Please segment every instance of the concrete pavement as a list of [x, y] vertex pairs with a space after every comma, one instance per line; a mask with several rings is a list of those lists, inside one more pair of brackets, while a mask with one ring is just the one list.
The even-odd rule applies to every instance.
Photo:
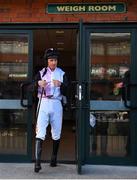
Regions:
[[116, 166], [96, 165], [84, 165], [83, 168], [83, 172], [82, 176], [77, 174], [76, 166], [74, 165], [62, 164], [58, 164], [58, 166], [54, 168], [50, 167], [48, 163], [42, 163], [42, 170], [38, 173], [34, 173], [33, 168], [34, 164], [32, 163], [0, 163], [0, 179], [137, 179], [137, 167], [125, 166]]

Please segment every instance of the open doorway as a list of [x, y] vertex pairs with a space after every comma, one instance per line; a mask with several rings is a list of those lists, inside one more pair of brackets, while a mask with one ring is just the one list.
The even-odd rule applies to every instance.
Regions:
[[[76, 37], [76, 29], [40, 29], [38, 30], [34, 30], [33, 35], [34, 33], [33, 40], [34, 49], [33, 54], [33, 74], [35, 75], [44, 65], [43, 56], [45, 49], [53, 47], [58, 49], [60, 55], [59, 57], [58, 66], [62, 68], [67, 74], [72, 82], [76, 80]], [[68, 111], [64, 111], [63, 120], [63, 124], [61, 140], [58, 156], [58, 161], [72, 163], [70, 162], [75, 162], [75, 112], [69, 108]], [[50, 132], [50, 127], [49, 125], [46, 138], [44, 142], [42, 156], [42, 160], [45, 161], [49, 161], [51, 157], [52, 149], [52, 142]], [[34, 159], [34, 150], [35, 130], [35, 126], [36, 120], [33, 121], [33, 126], [32, 155], [33, 155], [32, 159]]]

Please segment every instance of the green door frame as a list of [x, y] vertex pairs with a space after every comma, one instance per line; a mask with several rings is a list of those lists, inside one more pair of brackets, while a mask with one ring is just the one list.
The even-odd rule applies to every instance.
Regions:
[[[20, 32], [26, 32], [30, 33], [30, 40], [31, 38], [30, 48], [33, 48], [33, 41], [32, 30], [37, 29], [57, 29], [55, 28], [62, 29], [79, 29], [79, 27], [81, 27], [80, 33], [81, 35], [80, 45], [83, 44], [79, 49], [79, 53], [81, 57], [81, 62], [79, 67], [80, 69], [80, 78], [79, 82], [82, 87], [83, 87], [82, 96], [87, 98], [83, 98], [81, 102], [81, 108], [79, 116], [81, 117], [80, 121], [78, 121], [79, 125], [79, 131], [80, 135], [78, 149], [79, 162], [78, 168], [78, 172], [81, 173], [83, 163], [84, 164], [98, 164], [100, 163], [100, 157], [95, 159], [94, 158], [89, 156], [88, 147], [87, 145], [89, 141], [88, 133], [89, 127], [88, 128], [89, 111], [90, 107], [89, 102], [89, 93], [88, 89], [89, 75], [89, 62], [87, 61], [89, 57], [89, 43], [88, 36], [90, 31], [96, 32], [100, 29], [104, 29], [105, 32], [111, 30], [121, 32], [126, 31], [131, 32], [131, 29], [134, 36], [134, 48], [132, 52], [133, 57], [132, 58], [134, 62], [133, 71], [132, 78], [133, 76], [133, 82], [136, 83], [136, 76], [135, 72], [137, 68], [137, 58], [136, 60], [137, 54], [137, 24], [135, 23], [122, 23], [124, 24], [118, 23], [113, 24], [109, 23], [105, 23], [107, 24], [101, 23], [98, 24], [90, 23], [89, 24], [85, 23], [80, 25], [77, 23], [39, 23], [33, 24], [29, 23], [20, 24], [1, 24], [0, 28], [4, 33], [7, 28], [7, 32], [14, 31], [19, 33]], [[6, 156], [1, 155], [3, 156], [1, 160], [7, 159], [7, 162], [12, 161], [16, 161], [17, 163], [17, 157], [19, 156], [9, 155], [4, 155]], [[32, 145], [31, 147], [28, 147], [28, 156], [27, 158], [23, 156], [20, 160], [21, 162], [26, 161], [31, 161], [32, 156], [31, 158], [32, 153], [31, 150]], [[132, 123], [133, 132], [132, 130], [132, 136], [136, 137], [137, 135], [136, 129], [137, 125], [137, 121], [135, 121], [135, 117], [133, 122]], [[29, 146], [31, 143], [32, 132], [31, 123], [32, 119], [29, 123], [29, 125], [28, 130], [30, 134], [29, 141], [28, 139]], [[137, 138], [134, 138], [134, 140], [132, 140], [135, 145], [135, 149], [137, 150]], [[113, 159], [113, 164], [118, 164], [116, 163], [117, 159], [113, 158], [112, 157], [111, 162]], [[29, 72], [32, 72], [32, 61], [31, 62]], [[33, 56], [32, 51], [30, 54], [30, 59], [33, 60]], [[135, 151], [134, 150], [133, 154], [136, 159], [137, 159], [137, 155]], [[132, 114], [134, 118], [135, 116], [136, 118], [136, 112]], [[32, 74], [30, 74], [30, 79], [32, 79]], [[102, 158], [101, 160], [102, 162], [106, 159]], [[137, 102], [134, 102], [135, 105], [137, 105]], [[31, 117], [30, 117], [27, 119], [31, 119]], [[29, 113], [30, 115], [31, 116], [31, 113]], [[133, 163], [136, 164], [136, 162]]]
[[[32, 108], [31, 110], [29, 107], [27, 115], [28, 113], [27, 122], [28, 120], [27, 128], [27, 153], [26, 155], [22, 155], [6, 154], [0, 154], [0, 162], [30, 162], [31, 156], [32, 151], [30, 147], [32, 147], [32, 143], [31, 138], [32, 134], [30, 133], [32, 133], [31, 126], [31, 121], [28, 121], [33, 118], [31, 116], [32, 112]], [[28, 60], [29, 58], [28, 65], [28, 79], [26, 80], [30, 81], [32, 80], [32, 76], [33, 60], [32, 62], [33, 58], [33, 48], [32, 39], [33, 41], [32, 31], [30, 30], [11, 30], [13, 29], [7, 30], [8, 29], [4, 30], [1, 30], [0, 28], [0, 33], [3, 34], [27, 34], [28, 36], [29, 51]]]
[[76, 72], [76, 76], [78, 81], [77, 85], [77, 89], [76, 110], [76, 145], [76, 150], [77, 156], [76, 154], [77, 166], [77, 170], [78, 174], [81, 174], [82, 172], [82, 166], [84, 158], [83, 155], [85, 154], [83, 153], [84, 149], [83, 143], [84, 141], [84, 122], [83, 120], [85, 111], [82, 111], [83, 107], [83, 96], [84, 98], [83, 89], [83, 81], [84, 83], [83, 74], [85, 73], [83, 68], [84, 62], [84, 46], [85, 46], [83, 42], [84, 42], [84, 33], [83, 24], [82, 20], [80, 20], [79, 25], [79, 27], [77, 39], [77, 59]]
[[[135, 99], [137, 100], [137, 92], [136, 94], [137, 88], [137, 78], [136, 74], [137, 66], [137, 24], [132, 24], [134, 25], [128, 24], [101, 24], [92, 24], [90, 25], [85, 25], [85, 35], [86, 37], [85, 42], [86, 40], [85, 47], [85, 59], [86, 59], [85, 63], [86, 69], [85, 73], [86, 72], [85, 76], [87, 81], [90, 82], [89, 70], [90, 64], [88, 58], [89, 60], [89, 34], [92, 33], [105, 33], [103, 32], [127, 33], [125, 32], [131, 33], [131, 79], [131, 83], [136, 85], [132, 87], [132, 91], [131, 102], [134, 107], [137, 107], [137, 101], [134, 100]], [[110, 157], [105, 157], [101, 156], [97, 157], [91, 157], [89, 153], [89, 120], [88, 122], [89, 117], [90, 103], [90, 98], [88, 101], [88, 112], [86, 113], [85, 142], [84, 146], [86, 147], [85, 150], [85, 158], [84, 163], [87, 164], [102, 164], [121, 165], [137, 165], [137, 152], [136, 154], [137, 148], [137, 120], [136, 122], [137, 116], [137, 108], [136, 110], [132, 110], [131, 117], [132, 121], [131, 122], [131, 134], [132, 154], [131, 158]], [[86, 95], [87, 93], [89, 98], [89, 88], [87, 88]]]

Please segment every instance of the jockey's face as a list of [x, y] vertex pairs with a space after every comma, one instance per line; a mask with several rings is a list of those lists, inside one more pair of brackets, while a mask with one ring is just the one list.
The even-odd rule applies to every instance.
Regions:
[[48, 59], [48, 67], [52, 70], [54, 70], [57, 66], [57, 59], [53, 58], [49, 58], [51, 59]]

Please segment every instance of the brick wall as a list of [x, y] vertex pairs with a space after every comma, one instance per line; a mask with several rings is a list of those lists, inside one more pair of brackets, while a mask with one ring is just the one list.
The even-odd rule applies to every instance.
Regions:
[[[133, 22], [137, 22], [137, 1], [135, 0], [122, 0], [118, 1], [114, 0], [86, 0], [18, 0], [20, 1], [14, 0], [0, 0], [0, 22], [3, 23], [24, 22], [73, 22], [77, 22], [81, 18], [86, 22], [124, 22], [128, 21]], [[127, 4], [127, 11], [126, 13], [116, 14], [98, 14], [100, 13], [92, 14], [67, 14], [63, 15], [59, 14], [47, 14], [45, 11], [46, 5], [49, 3], [61, 3], [62, 2], [73, 3], [84, 2], [82, 3], [91, 2], [126, 2]]]

